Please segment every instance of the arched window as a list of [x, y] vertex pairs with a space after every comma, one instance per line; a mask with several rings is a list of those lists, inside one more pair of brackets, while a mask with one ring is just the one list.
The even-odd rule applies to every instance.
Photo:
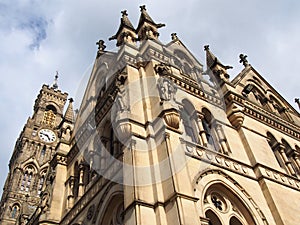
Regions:
[[285, 165], [282, 157], [279, 150], [279, 144], [275, 138], [271, 133], [267, 132], [268, 142], [268, 143], [270, 146], [280, 167], [284, 169], [286, 171]]
[[15, 204], [14, 204], [11, 209], [11, 213], [10, 216], [12, 219], [16, 219], [18, 217], [20, 209], [19, 205]]
[[196, 120], [197, 114], [194, 107], [190, 101], [189, 103], [189, 101], [185, 99], [182, 101], [183, 105], [183, 106], [180, 112], [180, 114], [182, 121], [183, 129], [184, 133], [183, 133], [185, 141], [186, 140], [192, 142], [199, 143], [199, 138], [197, 130], [197, 122]]
[[233, 216], [230, 220], [230, 221], [229, 225], [243, 225], [237, 218]]
[[52, 105], [48, 105], [47, 107], [46, 105], [46, 110], [45, 110], [43, 119], [42, 123], [43, 123], [52, 127], [54, 126], [55, 122], [56, 115], [57, 111], [55, 107]]
[[41, 172], [39, 181], [38, 182], [38, 191], [37, 193], [39, 196], [42, 190], [46, 175], [46, 171], [45, 170]]
[[208, 188], [205, 192], [203, 203], [203, 210], [204, 208], [206, 218], [211, 222], [208, 224], [217, 225], [244, 225], [248, 224], [254, 225], [256, 224], [250, 210], [246, 205], [243, 200], [242, 200], [230, 189], [221, 183], [215, 183], [208, 187]]
[[44, 145], [40, 153], [40, 161], [43, 161], [46, 153], [46, 145]]
[[222, 224], [217, 215], [213, 212], [211, 211], [213, 210], [207, 210], [205, 213], [206, 218], [210, 219], [209, 220], [209, 225], [222, 225]]
[[268, 104], [268, 100], [264, 93], [262, 91], [262, 86], [261, 88], [259, 84], [253, 84], [253, 82], [256, 83], [258, 82], [252, 81], [251, 83], [246, 85], [242, 92], [243, 96], [244, 96], [250, 100], [251, 101], [255, 102], [261, 106], [265, 109], [269, 111], [271, 111], [271, 110]]
[[288, 143], [288, 142], [283, 139], [282, 138], [282, 143], [284, 147], [284, 151], [286, 155], [288, 160], [287, 165], [288, 168], [291, 174], [295, 176], [299, 171], [298, 170], [297, 164], [294, 157], [295, 150], [293, 150], [289, 144]]
[[187, 141], [197, 142], [197, 139], [196, 139], [193, 126], [192, 121], [190, 118], [190, 115], [184, 110], [181, 111], [181, 116], [185, 133], [186, 137], [189, 140]]
[[23, 191], [29, 192], [31, 188], [32, 184], [33, 175], [34, 171], [34, 168], [30, 165], [25, 168], [25, 170], [22, 181], [21, 180], [21, 185], [20, 190]]
[[74, 198], [75, 200], [78, 196], [79, 180], [79, 167], [78, 162], [75, 162], [74, 167], [74, 187], [73, 185], [74, 191], [73, 189]]
[[217, 145], [216, 147], [215, 136], [213, 126], [212, 116], [209, 110], [205, 109], [203, 109], [202, 112], [204, 116], [203, 120], [202, 121], [203, 127], [206, 135], [207, 141], [207, 147], [213, 150], [218, 150]]
[[280, 115], [280, 117], [288, 121], [292, 121], [292, 120], [287, 111], [287, 108], [283, 106], [282, 105], [277, 99], [272, 96], [270, 96], [270, 101], [272, 102], [273, 108], [274, 108], [276, 113]]
[[103, 146], [103, 149], [101, 150], [106, 150], [107, 153], [113, 156], [117, 156], [119, 154], [120, 150], [120, 144], [114, 130], [112, 125], [110, 121], [107, 121], [104, 126], [104, 127], [101, 138], [100, 137], [102, 144], [101, 142], [101, 146]]

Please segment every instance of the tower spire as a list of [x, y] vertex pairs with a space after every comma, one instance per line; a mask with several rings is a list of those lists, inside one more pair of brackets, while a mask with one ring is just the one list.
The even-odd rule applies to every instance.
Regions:
[[229, 76], [227, 72], [228, 69], [232, 69], [234, 67], [230, 66], [226, 66], [220, 62], [218, 58], [210, 51], [209, 45], [205, 45], [204, 48], [204, 49], [206, 52], [206, 57], [207, 71], [211, 73], [216, 79], [219, 82], [223, 80], [228, 80], [229, 78]]
[[52, 85], [53, 90], [54, 89], [58, 89], [58, 71], [56, 71], [56, 73], [53, 84]]
[[122, 10], [124, 11], [121, 11], [122, 16], [120, 25], [118, 30], [116, 34], [109, 38], [109, 40], [113, 40], [116, 39], [117, 41], [117, 46], [120, 46], [124, 44], [124, 43], [135, 44], [136, 40], [136, 36], [134, 27], [133, 26], [128, 17], [128, 15], [127, 10]]
[[159, 35], [158, 30], [160, 28], [165, 26], [165, 24], [157, 23], [155, 23], [151, 17], [149, 15], [146, 10], [146, 6], [145, 5], [141, 5], [140, 8], [141, 13], [137, 29], [136, 30], [138, 37], [139, 40], [146, 40], [148, 39], [157, 40]]
[[74, 122], [74, 116], [73, 105], [73, 101], [74, 101], [71, 97], [69, 100], [69, 104], [68, 106], [64, 117], [65, 119], [66, 120], [72, 123]]

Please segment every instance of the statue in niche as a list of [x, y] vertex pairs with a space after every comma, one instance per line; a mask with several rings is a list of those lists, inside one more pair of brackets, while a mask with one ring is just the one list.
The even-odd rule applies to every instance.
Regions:
[[171, 80], [165, 77], [160, 77], [158, 80], [158, 84], [157, 84], [160, 96], [161, 102], [162, 103], [164, 101], [173, 101], [175, 100], [174, 97], [177, 90], [177, 89], [174, 84]]
[[117, 78], [116, 81], [117, 93], [116, 97], [116, 101], [118, 109], [118, 111], [125, 112], [123, 111], [128, 111], [128, 107], [126, 103], [126, 91], [125, 82], [127, 79], [127, 74], [123, 73], [120, 73]]

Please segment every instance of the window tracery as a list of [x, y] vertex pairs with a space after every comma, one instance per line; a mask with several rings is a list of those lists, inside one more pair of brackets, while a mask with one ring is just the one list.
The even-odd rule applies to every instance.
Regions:
[[34, 173], [35, 171], [33, 167], [33, 166], [29, 165], [31, 166], [27, 166], [25, 169], [22, 181], [21, 180], [21, 185], [20, 190], [22, 191], [29, 192], [31, 188], [33, 181], [32, 183]]
[[206, 192], [203, 203], [204, 205], [205, 216], [210, 220], [209, 224], [216, 225], [249, 225], [247, 224], [255, 225], [255, 223], [247, 208], [240, 199], [224, 186], [221, 184], [213, 184]]
[[197, 112], [192, 104], [187, 99], [182, 100], [183, 106], [180, 113], [182, 121], [184, 141], [193, 142], [215, 151], [218, 151], [224, 154], [229, 154], [230, 150], [226, 137], [221, 124], [218, 124], [214, 119], [210, 111], [204, 108], [201, 113]]
[[290, 145], [283, 139], [282, 138], [281, 143], [277, 141], [273, 135], [267, 131], [268, 143], [273, 151], [274, 154], [277, 161], [281, 168], [283, 168], [285, 172], [291, 175], [295, 176], [300, 175], [300, 166], [299, 153], [296, 149], [292, 149]]

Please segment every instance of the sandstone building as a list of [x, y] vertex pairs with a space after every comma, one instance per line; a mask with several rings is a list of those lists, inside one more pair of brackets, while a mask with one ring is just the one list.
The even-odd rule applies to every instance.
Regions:
[[158, 29], [165, 25], [154, 22], [147, 12], [145, 6], [141, 6], [141, 13], [137, 28], [132, 25], [126, 11], [122, 12], [121, 24], [115, 35], [109, 39], [117, 41], [118, 52], [105, 51], [105, 42], [100, 39], [96, 58], [79, 111], [74, 115], [71, 98], [67, 104], [67, 94], [59, 90], [56, 82], [51, 86], [43, 85], [35, 102], [33, 115], [27, 121], [18, 139], [9, 164], [9, 170], [0, 205], [0, 225], [18, 224], [103, 225], [180, 225], [294, 225], [300, 222], [300, 115], [248, 62], [245, 55], [239, 55], [244, 68], [235, 78], [229, 79], [228, 70], [232, 67], [224, 65], [205, 45], [206, 62], [205, 66], [197, 60], [174, 33], [170, 42], [166, 44], [160, 42]]

